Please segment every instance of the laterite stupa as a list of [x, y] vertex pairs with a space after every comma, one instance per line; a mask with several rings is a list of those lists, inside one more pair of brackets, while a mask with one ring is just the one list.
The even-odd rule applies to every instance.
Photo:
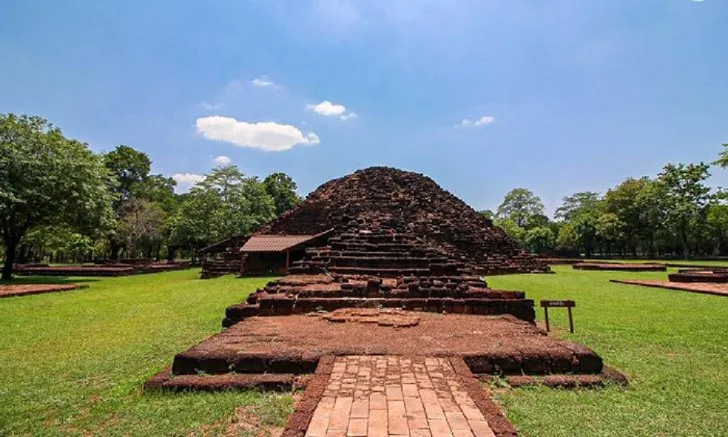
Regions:
[[520, 292], [502, 292], [488, 289], [481, 275], [534, 272], [549, 270], [520, 247], [488, 219], [423, 175], [391, 168], [373, 167], [325, 183], [307, 197], [305, 201], [261, 229], [249, 241], [273, 244], [279, 239], [305, 235], [320, 243], [305, 248], [302, 258], [293, 262], [288, 275], [250, 296], [247, 303], [230, 307], [223, 325], [229, 326], [248, 316], [281, 314], [366, 306], [400, 307], [438, 312], [462, 312], [482, 314], [511, 314], [532, 323], [534, 316], [533, 303]]
[[[325, 269], [329, 272], [382, 274], [386, 276], [397, 276], [401, 274], [430, 274], [426, 270], [443, 268], [442, 264], [456, 264], [477, 274], [498, 274], [543, 271], [547, 268], [522, 249], [491, 221], [424, 175], [385, 167], [373, 167], [327, 182], [310, 194], [304, 202], [261, 229], [256, 235], [315, 235], [330, 230], [331, 244], [322, 251], [312, 251], [305, 261], [299, 264], [299, 271], [311, 273]], [[411, 249], [415, 247], [426, 250], [430, 256], [415, 250], [408, 263], [402, 263], [403, 252], [389, 249]], [[341, 243], [353, 237], [364, 245], [350, 252], [345, 249], [355, 246]]]

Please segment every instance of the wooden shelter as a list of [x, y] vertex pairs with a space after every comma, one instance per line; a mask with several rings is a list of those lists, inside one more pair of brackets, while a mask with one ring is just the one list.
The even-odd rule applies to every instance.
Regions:
[[328, 230], [317, 234], [297, 235], [255, 235], [250, 237], [240, 249], [242, 256], [241, 275], [246, 276], [281, 275], [287, 273], [292, 263], [303, 258], [306, 248], [325, 245], [331, 230]]

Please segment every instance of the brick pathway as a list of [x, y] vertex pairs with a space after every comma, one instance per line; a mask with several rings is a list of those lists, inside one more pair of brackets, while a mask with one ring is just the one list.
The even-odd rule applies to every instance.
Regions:
[[393, 356], [337, 356], [323, 397], [317, 406], [305, 436], [316, 437], [394, 436], [433, 437], [445, 436], [460, 437], [472, 436], [481, 437], [495, 437], [494, 433], [483, 415], [464, 388], [459, 383], [449, 359], [429, 357], [414, 358]]

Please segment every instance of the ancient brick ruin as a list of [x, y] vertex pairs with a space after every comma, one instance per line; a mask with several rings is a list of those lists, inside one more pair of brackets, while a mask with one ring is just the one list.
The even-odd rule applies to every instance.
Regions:
[[320, 251], [312, 251], [309, 257], [300, 264], [299, 273], [325, 269], [342, 271], [348, 267], [347, 273], [371, 273], [392, 276], [422, 273], [422, 269], [441, 267], [437, 264], [467, 268], [475, 274], [496, 274], [547, 271], [547, 267], [522, 249], [491, 221], [424, 175], [391, 168], [373, 167], [325, 183], [307, 197], [304, 202], [261, 229], [257, 234], [317, 234], [333, 228], [331, 244]]
[[[228, 307], [222, 325], [228, 329], [177, 355], [172, 366], [149, 380], [146, 387], [175, 389], [284, 388], [308, 386], [283, 435], [309, 436], [315, 409], [328, 402], [321, 389], [327, 382], [334, 357], [349, 356], [366, 363], [366, 355], [390, 356], [385, 361], [404, 363], [414, 356], [418, 362], [434, 362], [430, 357], [447, 357], [439, 364], [460, 366], [463, 377], [472, 382], [472, 396], [482, 399], [478, 407], [492, 432], [500, 436], [516, 435], [506, 420], [480, 389], [472, 374], [541, 375], [563, 375], [556, 379], [565, 385], [598, 384], [614, 379], [597, 354], [582, 346], [553, 338], [535, 326], [534, 303], [522, 292], [489, 289], [484, 275], [549, 271], [547, 267], [516, 245], [505, 233], [480, 214], [424, 176], [389, 168], [372, 168], [323, 184], [300, 205], [255, 233], [260, 237], [303, 235], [316, 236], [289, 269], [289, 274], [268, 284], [248, 297], [245, 302]], [[374, 395], [354, 392], [355, 397]]]
[[666, 271], [667, 269], [666, 264], [654, 263], [643, 263], [639, 264], [611, 262], [580, 262], [572, 265], [572, 268], [576, 270], [612, 271], [626, 271], [635, 272], [658, 271]]

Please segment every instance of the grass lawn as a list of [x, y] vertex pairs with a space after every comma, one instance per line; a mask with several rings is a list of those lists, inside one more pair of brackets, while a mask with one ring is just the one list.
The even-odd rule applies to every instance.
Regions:
[[[170, 364], [174, 354], [219, 331], [225, 306], [242, 301], [248, 293], [268, 280], [227, 278], [199, 281], [195, 270], [126, 277], [87, 280], [88, 290], [0, 299], [0, 435], [213, 435], [245, 431], [235, 423], [255, 413], [264, 427], [284, 424], [292, 404], [291, 397], [252, 392], [204, 394], [142, 393], [141, 386], [148, 377]], [[558, 266], [556, 275], [524, 275], [488, 278], [491, 287], [526, 290], [531, 298], [576, 299], [576, 334], [560, 333], [596, 350], [611, 365], [628, 374], [631, 384], [627, 389], [612, 387], [603, 390], [569, 391], [530, 388], [498, 390], [498, 398], [523, 436], [715, 436], [728, 434], [728, 298], [608, 283], [611, 278], [665, 278], [665, 273], [640, 273], [575, 271], [569, 266]], [[556, 326], [567, 327], [565, 312], [551, 311]], [[251, 407], [241, 414], [241, 407]]]
[[[238, 430], [232, 422], [237, 407], [250, 406], [250, 410], [261, 414], [263, 425], [284, 425], [293, 403], [290, 396], [263, 395], [258, 393], [178, 394], [162, 393], [144, 394], [140, 388], [146, 379], [170, 364], [174, 355], [221, 329], [220, 324], [226, 305], [244, 300], [248, 292], [265, 283], [266, 279], [237, 279], [229, 277], [206, 281], [198, 280], [199, 269], [117, 278], [83, 279], [90, 288], [79, 291], [0, 299], [0, 435], [213, 435]], [[33, 282], [38, 278], [18, 278], [20, 282]], [[43, 278], [57, 283], [58, 278]]]
[[[676, 291], [656, 289], [609, 283], [608, 279], [665, 279], [665, 273], [642, 273], [575, 271], [569, 266], [556, 266], [557, 275], [525, 275], [489, 278], [490, 287], [525, 290], [531, 299], [574, 299], [578, 303], [575, 312], [576, 334], [561, 333], [562, 337], [585, 344], [599, 353], [607, 363], [625, 373], [631, 382], [628, 389], [614, 387], [603, 390], [563, 391], [548, 389], [507, 389], [498, 395], [510, 419], [525, 436], [728, 436], [728, 298]], [[561, 328], [569, 327], [564, 311], [550, 311], [550, 318]]]

